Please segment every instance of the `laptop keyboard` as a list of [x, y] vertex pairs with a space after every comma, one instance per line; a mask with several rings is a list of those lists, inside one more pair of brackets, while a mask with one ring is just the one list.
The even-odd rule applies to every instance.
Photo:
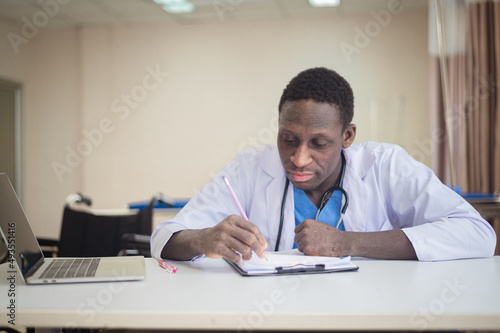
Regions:
[[60, 259], [54, 259], [44, 271], [40, 277], [40, 278], [45, 279], [69, 278], [94, 277], [100, 261], [100, 258], [68, 258], [66, 259], [62, 258]]

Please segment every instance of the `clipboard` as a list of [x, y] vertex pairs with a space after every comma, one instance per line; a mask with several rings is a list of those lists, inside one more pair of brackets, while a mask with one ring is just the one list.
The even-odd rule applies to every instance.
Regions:
[[337, 258], [331, 257], [323, 257], [305, 256], [297, 250], [283, 252], [271, 252], [266, 254], [269, 259], [259, 258], [254, 254], [250, 260], [246, 261], [241, 260], [235, 263], [225, 258], [224, 259], [233, 269], [243, 276], [259, 276], [282, 275], [305, 274], [314, 274], [329, 273], [345, 271], [356, 271], [360, 268], [350, 261], [350, 257]]

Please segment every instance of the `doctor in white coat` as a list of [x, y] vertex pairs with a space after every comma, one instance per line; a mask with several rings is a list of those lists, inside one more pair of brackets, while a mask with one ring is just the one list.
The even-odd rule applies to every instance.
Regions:
[[[494, 230], [463, 198], [441, 183], [429, 168], [415, 160], [397, 145], [369, 142], [355, 145], [356, 126], [352, 123], [354, 99], [352, 91], [347, 81], [335, 72], [325, 68], [314, 68], [299, 73], [285, 88], [279, 104], [279, 127], [277, 146], [266, 146], [241, 152], [198, 193], [189, 202], [174, 219], [160, 223], [154, 231], [151, 240], [152, 257], [181, 260], [189, 260], [199, 256], [224, 257], [234, 261], [251, 258], [253, 252], [262, 258], [266, 250], [288, 250], [296, 247], [306, 255], [337, 256], [356, 256], [385, 259], [414, 259], [429, 261], [492, 256], [494, 252], [496, 237]], [[237, 207], [227, 189], [222, 176], [228, 177], [249, 221], [239, 215]]]

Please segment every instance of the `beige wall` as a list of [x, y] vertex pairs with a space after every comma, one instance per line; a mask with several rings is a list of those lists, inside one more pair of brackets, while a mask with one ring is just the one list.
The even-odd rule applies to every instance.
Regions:
[[[350, 81], [355, 93], [355, 122], [358, 126], [357, 141], [374, 140], [398, 143], [429, 166], [430, 158], [425, 144], [429, 136], [427, 77], [427, 12], [423, 9], [404, 9], [380, 26], [369, 13], [333, 19], [287, 20], [188, 26], [88, 27], [77, 29], [43, 29], [16, 53], [4, 38], [0, 40], [0, 78], [11, 78], [24, 83], [24, 205], [37, 235], [58, 237], [64, 199], [71, 192], [80, 191], [92, 197], [96, 208], [117, 208], [131, 201], [144, 200], [159, 191], [174, 197], [190, 197], [201, 187], [242, 148], [274, 142], [277, 122], [277, 104], [284, 86], [298, 71], [315, 66], [325, 66], [336, 70]], [[356, 39], [356, 28], [371, 28], [369, 40]], [[347, 44], [360, 47], [348, 60], [340, 47]], [[0, 36], [19, 28], [0, 22]], [[76, 156], [68, 151], [76, 151], [85, 156]]]

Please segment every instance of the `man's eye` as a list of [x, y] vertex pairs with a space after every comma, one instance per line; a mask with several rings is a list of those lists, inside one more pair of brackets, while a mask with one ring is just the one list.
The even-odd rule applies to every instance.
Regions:
[[295, 137], [287, 135], [284, 135], [282, 138], [285, 143], [290, 144], [295, 144], [297, 141]]
[[319, 148], [325, 148], [328, 144], [329, 143], [323, 140], [319, 140], [317, 141], [313, 141], [313, 143], [314, 147]]

